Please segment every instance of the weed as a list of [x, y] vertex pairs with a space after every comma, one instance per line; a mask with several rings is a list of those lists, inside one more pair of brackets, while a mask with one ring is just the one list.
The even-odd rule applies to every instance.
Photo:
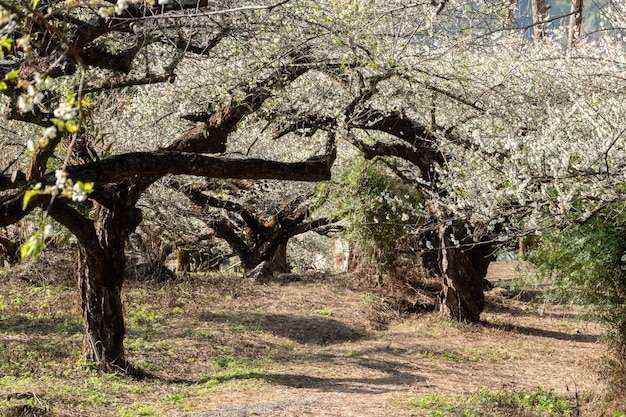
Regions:
[[324, 308], [323, 309], [317, 310], [316, 313], [325, 316], [334, 316], [336, 312], [334, 309]]
[[132, 405], [119, 416], [122, 417], [126, 417], [147, 416], [155, 415], [153, 406], [145, 402], [137, 402]]
[[457, 354], [449, 352], [447, 352], [442, 356], [446, 359], [451, 361], [458, 362], [462, 360], [463, 358], [463, 357]]
[[425, 351], [421, 351], [415, 354], [415, 357], [418, 359], [424, 359], [429, 360], [431, 361], [436, 359], [436, 354], [433, 352], [429, 350], [423, 350]]
[[67, 334], [72, 333], [82, 333], [83, 329], [83, 324], [81, 319], [65, 319], [57, 328], [57, 333]]

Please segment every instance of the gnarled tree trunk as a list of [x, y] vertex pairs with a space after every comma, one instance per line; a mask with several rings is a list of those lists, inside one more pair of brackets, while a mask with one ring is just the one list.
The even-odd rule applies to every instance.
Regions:
[[[124, 281], [126, 260], [124, 251], [126, 239], [141, 221], [141, 211], [132, 205], [118, 204], [111, 207], [100, 206], [96, 230], [102, 250], [97, 257], [81, 248], [79, 252], [78, 283], [81, 296], [82, 311], [84, 327], [83, 346], [83, 356], [88, 361], [97, 362], [100, 369], [107, 371], [120, 370], [127, 374], [138, 375], [138, 371], [126, 362], [123, 342], [125, 331], [121, 294]], [[120, 198], [117, 202], [124, 202], [125, 198]]]
[[283, 273], [291, 272], [287, 260], [287, 239], [283, 242], [279, 243], [277, 248], [273, 255], [271, 256], [270, 261], [273, 271]]
[[82, 311], [84, 327], [83, 344], [83, 356], [86, 361], [98, 363], [99, 368], [109, 371], [118, 368], [126, 372], [128, 371], [125, 359], [123, 342], [125, 333], [121, 296], [123, 281], [124, 258], [118, 259], [109, 256], [100, 260], [93, 259], [86, 255], [84, 251], [80, 249], [78, 275], [78, 281], [81, 298]]
[[[440, 309], [446, 315], [458, 321], [478, 322], [484, 307], [483, 281], [486, 275], [489, 264], [494, 258], [494, 247], [489, 244], [481, 244], [465, 233], [464, 228], [445, 225], [441, 225], [439, 231], [441, 249], [440, 267], [443, 279], [443, 286]], [[453, 238], [460, 242], [453, 242]]]

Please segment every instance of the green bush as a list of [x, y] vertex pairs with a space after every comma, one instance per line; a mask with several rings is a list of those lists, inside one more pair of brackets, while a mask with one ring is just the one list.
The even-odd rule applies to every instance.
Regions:
[[626, 310], [626, 214], [620, 206], [610, 206], [586, 220], [543, 235], [529, 254], [527, 259], [538, 268], [542, 277], [555, 285], [551, 294], [553, 299], [570, 302], [586, 306], [588, 317], [598, 320], [606, 326], [608, 340], [613, 351], [613, 361], [609, 364], [616, 388], [626, 393]]
[[370, 161], [356, 158], [346, 164], [337, 176], [335, 182], [323, 185], [318, 192], [323, 209], [333, 212], [333, 216], [341, 219], [345, 223], [346, 236], [353, 245], [357, 246], [383, 269], [387, 269], [396, 258], [403, 238], [414, 229], [420, 218], [419, 203], [420, 199], [419, 194], [413, 186], [402, 181], [381, 158]]

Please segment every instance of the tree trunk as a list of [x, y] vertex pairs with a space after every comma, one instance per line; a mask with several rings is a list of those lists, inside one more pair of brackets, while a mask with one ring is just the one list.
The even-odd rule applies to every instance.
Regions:
[[125, 332], [121, 295], [123, 281], [124, 257], [116, 259], [108, 256], [101, 260], [90, 259], [82, 249], [80, 250], [78, 275], [84, 325], [83, 346], [83, 355], [85, 360], [89, 362], [96, 362], [99, 368], [104, 371], [121, 370], [127, 373], [129, 370], [125, 360], [123, 341]]
[[545, 39], [546, 33], [546, 23], [543, 23], [547, 16], [547, 9], [545, 0], [532, 0], [532, 15], [534, 31], [534, 36], [535, 42], [541, 42]]
[[97, 363], [100, 370], [107, 371], [119, 371], [140, 377], [142, 373], [127, 363], [123, 344], [125, 332], [121, 294], [125, 276], [125, 266], [126, 262], [124, 250], [127, 237], [141, 223], [141, 211], [131, 205], [118, 204], [111, 208], [98, 206], [98, 221], [96, 228], [102, 250], [100, 256], [93, 256], [81, 248], [79, 256], [78, 281], [81, 298], [84, 328], [83, 345], [83, 355], [86, 361]]
[[572, 0], [571, 10], [572, 14], [570, 17], [570, 23], [568, 41], [568, 49], [572, 49], [580, 37], [582, 21], [583, 0]]
[[270, 257], [270, 262], [273, 272], [286, 273], [291, 271], [287, 262], [287, 241], [286, 241], [279, 244], [274, 254]]
[[[484, 305], [483, 281], [486, 275], [489, 264], [493, 259], [494, 248], [490, 245], [477, 243], [473, 244], [471, 237], [461, 235], [463, 228], [442, 225], [439, 234], [441, 249], [441, 256], [440, 261], [443, 280], [442, 300], [440, 308], [443, 313], [457, 321], [478, 322]], [[462, 244], [458, 247], [452, 240], [451, 234]]]

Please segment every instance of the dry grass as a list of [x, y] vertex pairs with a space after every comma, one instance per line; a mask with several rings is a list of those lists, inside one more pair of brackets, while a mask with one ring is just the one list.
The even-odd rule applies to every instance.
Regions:
[[[34, 410], [50, 409], [47, 415], [70, 416], [90, 416], [183, 415], [222, 409], [222, 415], [261, 415], [376, 416], [461, 415], [449, 404], [468, 395], [487, 398], [473, 393], [533, 393], [540, 387], [553, 390], [561, 398], [577, 400], [585, 416], [613, 412], [600, 402], [603, 392], [597, 373], [603, 350], [597, 326], [580, 321], [573, 310], [560, 306], [540, 306], [510, 299], [497, 289], [489, 297], [489, 305], [479, 325], [452, 323], [434, 315], [413, 316], [395, 314], [380, 297], [346, 284], [346, 277], [290, 276], [261, 286], [229, 276], [195, 276], [167, 284], [128, 283], [124, 295], [128, 330], [126, 344], [128, 358], [155, 377], [146, 381], [135, 381], [120, 375], [99, 375], [80, 359], [81, 328], [75, 290], [68, 279], [41, 279], [45, 274], [35, 272], [28, 283], [23, 272], [15, 270], [0, 274], [0, 409], [17, 410], [9, 407], [30, 407]], [[439, 402], [428, 403], [434, 394]]]

